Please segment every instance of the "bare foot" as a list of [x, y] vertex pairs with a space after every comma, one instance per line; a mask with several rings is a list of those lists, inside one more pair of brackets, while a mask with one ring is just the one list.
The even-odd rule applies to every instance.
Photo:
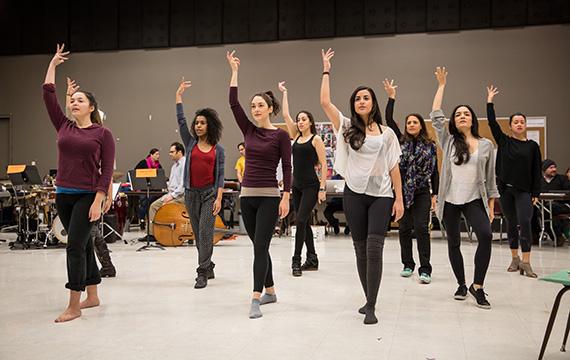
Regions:
[[83, 309], [95, 307], [100, 305], [100, 301], [98, 297], [92, 298], [89, 297], [80, 303], [80, 309]]
[[65, 322], [73, 320], [81, 316], [81, 311], [79, 310], [73, 310], [68, 308], [61, 314], [59, 316], [55, 321], [57, 323]]

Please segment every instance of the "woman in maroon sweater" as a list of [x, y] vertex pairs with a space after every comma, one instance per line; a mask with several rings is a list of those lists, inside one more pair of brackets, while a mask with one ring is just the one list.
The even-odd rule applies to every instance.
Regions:
[[[254, 245], [254, 279], [253, 296], [249, 316], [253, 319], [261, 317], [260, 305], [276, 302], [276, 298], [272, 273], [272, 265], [269, 253], [269, 246], [278, 217], [283, 218], [288, 215], [291, 184], [291, 145], [289, 136], [287, 132], [274, 126], [271, 122], [271, 117], [277, 115], [279, 108], [279, 104], [270, 91], [256, 94], [252, 98], [250, 107], [252, 116], [256, 120], [257, 126], [249, 120], [239, 102], [237, 89], [240, 60], [234, 56], [234, 52], [227, 52], [227, 59], [232, 71], [230, 86], [229, 102], [236, 121], [244, 136], [247, 152], [247, 158], [240, 196], [242, 215], [247, 232]], [[280, 160], [282, 161], [283, 175], [283, 197], [281, 198], [276, 177], [276, 169]], [[264, 287], [266, 293], [261, 296]]]
[[[58, 154], [58, 169], [56, 181], [56, 203], [58, 214], [68, 234], [67, 253], [67, 267], [68, 281], [65, 287], [70, 290], [69, 307], [54, 321], [59, 322], [69, 321], [81, 316], [81, 309], [98, 306], [100, 302], [97, 293], [97, 286], [101, 281], [96, 261], [90, 232], [93, 225], [101, 216], [102, 208], [111, 180], [115, 150], [114, 140], [110, 130], [101, 125], [96, 101], [92, 94], [84, 91], [78, 91], [71, 95], [71, 113], [75, 121], [67, 118], [58, 103], [55, 91], [55, 68], [68, 59], [69, 52], [64, 52], [64, 45], [58, 46], [57, 51], [49, 65], [43, 86], [44, 100], [50, 118], [57, 132]], [[81, 292], [87, 290], [87, 299], [80, 303]]]

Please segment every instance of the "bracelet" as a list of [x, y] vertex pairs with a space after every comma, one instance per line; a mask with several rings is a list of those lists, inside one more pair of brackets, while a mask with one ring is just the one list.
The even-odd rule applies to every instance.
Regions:
[[328, 71], [323, 71], [323, 73], [321, 74], [326, 75], [330, 75], [330, 72]]
[[320, 188], [319, 191], [322, 192], [326, 191], [326, 189], [324, 188]]

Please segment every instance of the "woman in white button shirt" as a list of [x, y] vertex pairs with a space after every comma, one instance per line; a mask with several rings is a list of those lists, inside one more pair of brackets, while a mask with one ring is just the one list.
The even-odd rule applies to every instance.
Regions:
[[398, 139], [392, 129], [381, 125], [381, 114], [373, 89], [361, 85], [355, 89], [350, 99], [350, 118], [345, 117], [331, 101], [329, 80], [330, 76], [330, 60], [334, 55], [334, 50], [322, 51], [323, 71], [320, 99], [322, 108], [333, 125], [337, 139], [337, 145], [334, 168], [336, 172], [345, 178], [346, 184], [344, 192], [344, 209], [348, 224], [351, 230], [355, 251], [358, 274], [366, 297], [366, 304], [357, 311], [365, 315], [364, 324], [374, 324], [378, 322], [374, 312], [382, 274], [382, 258], [385, 235], [391, 216], [395, 214], [395, 222], [401, 218], [404, 211], [400, 173], [398, 164], [401, 153]]
[[[445, 117], [441, 109], [447, 74], [445, 68], [437, 67], [435, 74], [439, 84], [434, 100], [430, 116], [443, 153], [442, 168], [439, 186], [439, 200], [436, 211], [438, 218], [443, 221], [447, 235], [449, 258], [459, 286], [454, 295], [455, 300], [465, 300], [468, 292], [475, 298], [478, 307], [490, 309], [483, 286], [491, 255], [491, 243], [492, 239], [491, 224], [493, 217], [494, 199], [499, 197], [495, 177], [495, 158], [493, 142], [478, 135], [478, 119], [469, 105], [458, 105], [452, 113], [448, 128], [445, 123]], [[474, 260], [475, 266], [473, 284], [467, 289], [463, 259], [460, 248], [461, 237], [460, 232], [460, 221], [462, 213], [475, 232], [478, 242]]]

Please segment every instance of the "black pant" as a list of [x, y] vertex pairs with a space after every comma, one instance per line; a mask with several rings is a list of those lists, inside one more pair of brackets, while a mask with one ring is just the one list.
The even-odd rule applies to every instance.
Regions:
[[272, 264], [269, 252], [269, 247], [276, 223], [278, 219], [280, 198], [278, 197], [241, 197], [241, 208], [243, 221], [247, 232], [254, 245], [254, 262], [253, 266], [254, 278], [253, 292], [262, 292], [263, 287], [272, 287], [274, 284], [272, 273]]
[[345, 184], [344, 195], [344, 206], [346, 218], [351, 230], [356, 259], [358, 273], [367, 301], [368, 306], [374, 307], [376, 303], [378, 293], [382, 275], [383, 257], [383, 251], [386, 229], [391, 217], [393, 199], [386, 197], [375, 197], [363, 194], [359, 194], [354, 192]]
[[487, 270], [489, 265], [491, 255], [492, 235], [490, 222], [481, 199], [476, 199], [466, 204], [456, 205], [445, 202], [444, 207], [443, 220], [447, 234], [448, 248], [448, 253], [452, 268], [459, 285], [465, 285], [465, 274], [462, 254], [460, 248], [461, 239], [460, 232], [460, 224], [461, 214], [462, 212], [477, 236], [478, 244], [474, 260], [475, 265], [474, 278], [474, 284], [483, 285]]
[[99, 284], [101, 280], [95, 257], [93, 242], [91, 235], [91, 228], [95, 224], [89, 221], [89, 210], [95, 198], [95, 194], [91, 193], [87, 194], [56, 194], [56, 205], [59, 217], [68, 235], [66, 250], [67, 256], [67, 267], [68, 281], [65, 287], [71, 290], [78, 291], [84, 291], [86, 286]]
[[417, 245], [420, 262], [419, 274], [425, 273], [431, 276], [432, 268], [430, 262], [430, 255], [431, 249], [430, 242], [429, 225], [431, 202], [431, 196], [428, 188], [417, 191], [414, 195], [414, 201], [410, 208], [406, 209], [402, 218], [399, 223], [399, 238], [401, 249], [401, 257], [404, 268], [409, 268], [414, 270], [415, 264], [412, 253], [412, 230], [414, 231], [417, 241]]
[[501, 212], [506, 216], [508, 230], [507, 234], [509, 241], [510, 249], [519, 249], [519, 243], [523, 252], [531, 252], [532, 239], [531, 222], [533, 212], [533, 208], [531, 194], [527, 192], [520, 191], [511, 186], [502, 185], [499, 187], [501, 198], [500, 196]]
[[292, 189], [293, 203], [296, 216], [295, 220], [296, 228], [294, 257], [295, 257], [300, 259], [303, 246], [303, 244], [306, 244], [307, 250], [307, 256], [316, 254], [314, 243], [313, 234], [311, 227], [310, 220], [313, 209], [318, 199], [319, 185], [312, 186], [301, 188], [293, 187]]

